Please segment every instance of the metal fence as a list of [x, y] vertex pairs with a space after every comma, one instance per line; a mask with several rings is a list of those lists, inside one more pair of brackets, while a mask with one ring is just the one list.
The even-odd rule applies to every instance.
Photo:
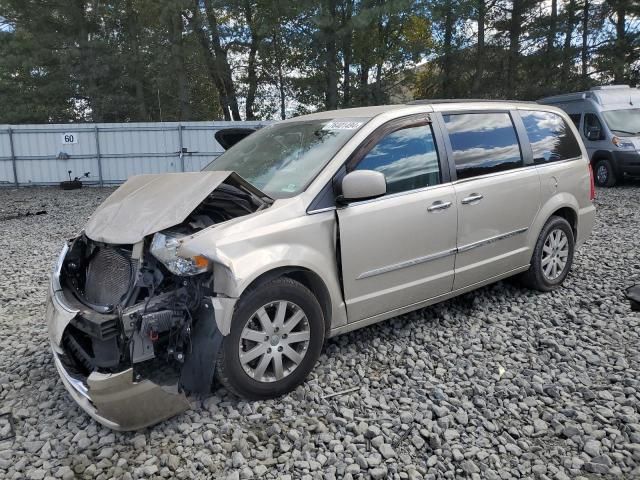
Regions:
[[103, 185], [123, 183], [128, 177], [136, 174], [190, 171], [199, 171], [224, 151], [214, 137], [217, 130], [232, 127], [260, 127], [269, 122], [197, 122], [94, 124], [0, 125], [0, 186], [52, 185], [69, 178], [69, 170], [72, 178], [89, 172], [90, 176], [84, 183]]

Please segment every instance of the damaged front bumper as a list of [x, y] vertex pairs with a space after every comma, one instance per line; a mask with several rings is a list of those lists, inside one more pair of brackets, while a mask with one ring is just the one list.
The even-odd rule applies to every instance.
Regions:
[[134, 381], [132, 368], [116, 373], [108, 374], [93, 372], [87, 377], [76, 374], [66, 365], [64, 352], [61, 346], [62, 335], [65, 329], [78, 312], [65, 302], [61, 291], [54, 291], [55, 280], [52, 284], [47, 302], [46, 316], [55, 365], [64, 385], [77, 404], [96, 421], [112, 429], [121, 431], [136, 430], [158, 423], [188, 409], [190, 405], [184, 393], [178, 391], [178, 386], [161, 386], [149, 380]]

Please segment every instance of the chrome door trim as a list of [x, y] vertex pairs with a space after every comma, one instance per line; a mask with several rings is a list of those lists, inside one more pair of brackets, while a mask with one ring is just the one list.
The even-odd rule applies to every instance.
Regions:
[[436, 201], [429, 207], [427, 209], [428, 212], [432, 212], [446, 209], [452, 206], [452, 202], [448, 201], [444, 202], [440, 201]]
[[464, 205], [473, 204], [471, 203], [478, 202], [484, 198], [485, 197], [481, 194], [474, 193], [467, 197], [462, 199], [461, 202]]
[[390, 265], [364, 272], [357, 277], [356, 280], [364, 279], [382, 274], [428, 262], [447, 257], [456, 254], [457, 248], [447, 250], [416, 258]]
[[317, 214], [329, 211], [335, 211], [337, 207], [333, 206], [329, 206], [331, 207], [326, 207], [318, 209], [312, 210], [307, 211], [306, 213], [309, 215]]
[[474, 242], [457, 248], [457, 253], [462, 253], [479, 247], [493, 243], [497, 241], [505, 239], [524, 233], [528, 231], [528, 227], [524, 227], [513, 231], [498, 235]]
[[432, 261], [456, 254], [461, 253], [486, 245], [524, 233], [528, 231], [528, 227], [523, 228], [488, 238], [459, 247], [412, 259], [398, 263], [382, 267], [361, 273], [356, 279], [357, 280], [368, 278], [401, 269]]

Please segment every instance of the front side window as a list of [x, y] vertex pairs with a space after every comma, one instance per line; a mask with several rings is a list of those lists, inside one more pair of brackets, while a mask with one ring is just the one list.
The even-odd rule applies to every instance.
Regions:
[[590, 139], [589, 134], [590, 130], [594, 129], [600, 132], [599, 138], [597, 139], [602, 140], [606, 138], [602, 129], [602, 125], [599, 119], [596, 114], [590, 113], [586, 113], [584, 116], [584, 123], [583, 127], [584, 135], [587, 139]]
[[505, 112], [498, 113], [443, 114], [443, 116], [453, 150], [453, 154], [458, 180], [496, 172], [504, 171], [521, 167], [523, 163], [519, 144], [514, 125], [509, 114]]
[[609, 128], [611, 130], [616, 134], [620, 136], [627, 136], [640, 135], [640, 109], [636, 108], [629, 109], [615, 110], [602, 112], [603, 117]]
[[576, 158], [581, 156], [581, 151], [578, 143], [574, 135], [567, 124], [562, 117], [554, 113], [541, 111], [519, 111], [528, 136], [533, 152], [534, 163], [539, 164]]
[[581, 114], [569, 114], [569, 116], [572, 121], [576, 127], [577, 128], [579, 128], [581, 118]]
[[430, 125], [420, 125], [401, 129], [388, 134], [379, 141], [362, 159], [354, 169], [359, 170], [375, 170], [384, 174], [387, 182], [387, 193], [396, 193], [431, 186], [440, 183], [440, 172], [437, 151]]
[[236, 144], [215, 160], [205, 167], [205, 170], [224, 171], [234, 171], [246, 180], [270, 196], [276, 199], [290, 197], [302, 192], [343, 146], [369, 119], [365, 118], [335, 119], [324, 119], [278, 123], [261, 129]]

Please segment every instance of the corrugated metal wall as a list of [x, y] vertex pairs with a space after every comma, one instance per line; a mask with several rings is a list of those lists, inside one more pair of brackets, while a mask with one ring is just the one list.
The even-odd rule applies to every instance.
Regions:
[[72, 171], [72, 178], [90, 171], [90, 176], [84, 183], [107, 184], [118, 184], [135, 174], [189, 171], [198, 171], [224, 151], [214, 137], [216, 130], [232, 127], [260, 127], [270, 122], [173, 122], [167, 123], [77, 124], [25, 125], [0, 125], [0, 186], [29, 185], [50, 185], [68, 179], [68, 170]]

